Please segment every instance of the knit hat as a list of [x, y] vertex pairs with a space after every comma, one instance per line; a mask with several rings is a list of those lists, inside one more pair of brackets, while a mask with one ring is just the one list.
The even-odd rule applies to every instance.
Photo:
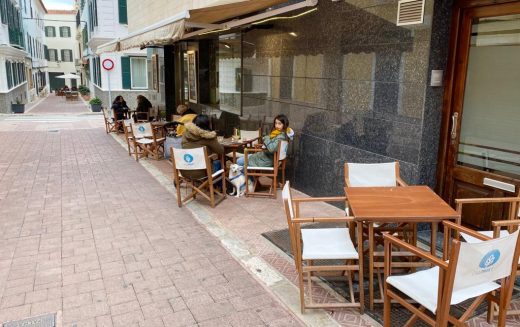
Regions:
[[177, 107], [177, 112], [179, 115], [183, 115], [188, 109], [189, 108], [185, 105], [182, 104]]

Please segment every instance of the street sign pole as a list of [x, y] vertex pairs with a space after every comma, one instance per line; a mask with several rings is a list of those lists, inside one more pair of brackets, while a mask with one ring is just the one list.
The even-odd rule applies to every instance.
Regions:
[[103, 69], [105, 69], [107, 73], [108, 85], [109, 105], [112, 100], [111, 93], [111, 85], [110, 78], [111, 72], [114, 67], [114, 62], [110, 59], [107, 58], [102, 61], [102, 65]]

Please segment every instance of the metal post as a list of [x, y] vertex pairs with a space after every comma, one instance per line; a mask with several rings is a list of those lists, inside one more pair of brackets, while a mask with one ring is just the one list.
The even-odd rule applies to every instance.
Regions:
[[108, 91], [109, 99], [108, 103], [110, 104], [112, 100], [111, 93], [111, 84], [110, 79], [111, 71], [109, 70], [105, 71], [107, 72], [108, 84]]

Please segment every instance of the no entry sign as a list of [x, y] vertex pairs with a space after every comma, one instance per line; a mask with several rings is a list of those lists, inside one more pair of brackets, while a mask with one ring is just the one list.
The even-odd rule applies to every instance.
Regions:
[[110, 59], [104, 59], [102, 62], [102, 66], [105, 70], [109, 71], [113, 69], [114, 67], [114, 62]]

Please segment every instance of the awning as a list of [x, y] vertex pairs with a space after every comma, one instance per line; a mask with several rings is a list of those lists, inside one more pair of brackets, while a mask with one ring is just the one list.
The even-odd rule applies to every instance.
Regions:
[[[96, 53], [99, 54], [105, 52], [123, 51], [131, 48], [170, 44], [187, 36], [191, 37], [205, 32], [223, 29], [228, 29], [237, 26], [251, 22], [251, 18], [247, 18], [243, 20], [234, 20], [227, 22], [226, 21], [234, 18], [247, 15], [256, 12], [287, 2], [287, 0], [230, 0], [233, 2], [228, 4], [185, 11], [130, 34], [123, 38], [113, 40], [98, 47]], [[317, 0], [305, 0], [294, 4], [282, 7], [259, 14], [257, 20], [278, 15], [290, 11], [317, 4]]]

